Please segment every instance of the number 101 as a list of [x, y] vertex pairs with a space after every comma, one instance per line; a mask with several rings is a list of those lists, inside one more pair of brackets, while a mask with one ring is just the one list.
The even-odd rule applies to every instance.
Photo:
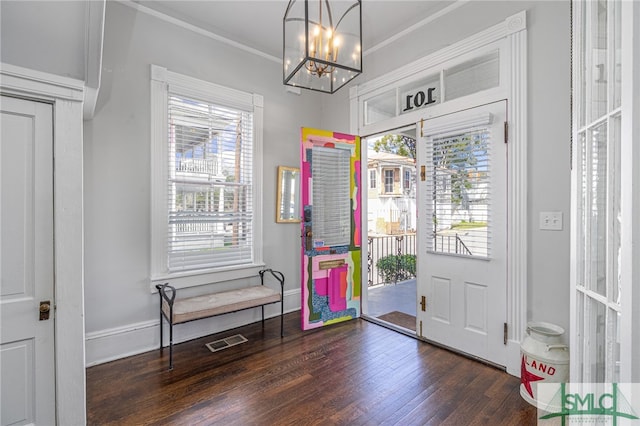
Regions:
[[426, 95], [424, 91], [419, 91], [413, 95], [406, 95], [406, 103], [403, 112], [409, 111], [415, 108], [419, 108], [426, 105], [431, 104], [437, 102], [434, 98], [433, 93], [437, 88], [428, 88]]

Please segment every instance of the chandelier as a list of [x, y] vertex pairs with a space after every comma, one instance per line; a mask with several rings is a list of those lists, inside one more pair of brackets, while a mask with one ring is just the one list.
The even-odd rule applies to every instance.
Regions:
[[283, 84], [323, 92], [334, 93], [362, 72], [361, 23], [361, 0], [290, 0], [283, 19]]

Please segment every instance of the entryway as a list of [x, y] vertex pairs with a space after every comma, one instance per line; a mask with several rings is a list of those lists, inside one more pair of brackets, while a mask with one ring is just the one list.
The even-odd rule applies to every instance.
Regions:
[[366, 138], [362, 145], [367, 147], [367, 166], [366, 177], [367, 213], [363, 220], [367, 222], [367, 259], [366, 300], [364, 313], [366, 317], [401, 330], [409, 334], [415, 334], [416, 326], [416, 222], [416, 169], [415, 165], [416, 143], [415, 124]]

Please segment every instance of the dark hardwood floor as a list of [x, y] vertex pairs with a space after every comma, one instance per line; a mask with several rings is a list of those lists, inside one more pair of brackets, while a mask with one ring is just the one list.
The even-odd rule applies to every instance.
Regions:
[[[168, 371], [168, 350], [151, 352], [96, 366], [87, 369], [87, 411], [89, 425], [133, 425], [156, 424], [195, 425], [308, 425], [312, 424], [369, 425], [536, 425], [536, 410], [521, 399], [518, 389], [519, 380], [499, 370], [363, 320], [354, 320], [303, 333], [299, 325], [299, 311], [285, 315], [285, 338], [281, 339], [279, 333], [279, 319], [268, 319], [264, 329], [257, 323], [174, 346], [174, 371]], [[246, 337], [248, 342], [212, 354], [204, 344], [238, 333]]]

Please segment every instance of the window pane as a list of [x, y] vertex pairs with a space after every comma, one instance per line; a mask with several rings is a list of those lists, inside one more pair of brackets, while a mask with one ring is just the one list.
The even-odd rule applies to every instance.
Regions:
[[314, 146], [312, 150], [312, 219], [314, 246], [342, 246], [350, 244], [351, 217], [350, 176], [350, 162], [351, 152], [345, 149], [323, 148]]
[[606, 381], [615, 383], [619, 382], [620, 376], [620, 312], [613, 309], [609, 309], [608, 328], [607, 332], [608, 338], [607, 358], [608, 362], [607, 371], [609, 376]]
[[434, 74], [402, 86], [399, 89], [399, 103], [398, 108], [401, 114], [409, 113], [418, 109], [441, 103], [441, 97], [440, 78], [439, 74]]
[[591, 268], [589, 288], [606, 297], [607, 269], [607, 196], [608, 192], [607, 155], [607, 127], [605, 123], [591, 131], [590, 162], [589, 166], [590, 178], [590, 200], [588, 220], [590, 232], [589, 256]]
[[183, 97], [175, 94], [170, 94], [168, 116], [169, 143], [168, 174], [168, 236], [167, 240], [168, 266], [170, 271], [181, 271], [248, 263], [252, 261], [253, 228], [252, 185], [252, 114]]
[[385, 120], [396, 116], [396, 90], [391, 90], [376, 96], [364, 102], [365, 124], [370, 124]]
[[621, 283], [620, 278], [621, 250], [621, 160], [620, 152], [621, 140], [621, 117], [617, 116], [612, 121], [612, 138], [610, 146], [612, 159], [611, 160], [611, 171], [609, 174], [611, 178], [610, 188], [612, 193], [611, 197], [612, 211], [611, 225], [610, 229], [611, 259], [610, 263], [612, 270], [610, 280], [611, 286], [608, 298], [619, 305], [621, 303], [620, 296]]
[[384, 170], [385, 180], [385, 193], [393, 193], [394, 191], [394, 170], [392, 169], [386, 169], [388, 170]]
[[613, 25], [614, 43], [613, 51], [614, 59], [614, 67], [613, 90], [614, 94], [613, 103], [613, 110], [621, 106], [621, 0], [616, 0], [611, 3], [614, 11]]
[[576, 323], [575, 329], [578, 335], [575, 342], [579, 342], [577, 348], [570, 348], [571, 352], [576, 360], [579, 360], [580, 365], [572, 365], [571, 369], [577, 373], [577, 377], [571, 377], [577, 382], [586, 382], [584, 364], [585, 356], [584, 354], [587, 344], [585, 337], [586, 333], [585, 326], [585, 301], [586, 297], [582, 291], [576, 291], [576, 311], [581, 313], [581, 315], [577, 315], [575, 319]]
[[490, 183], [490, 136], [487, 130], [479, 130], [442, 138], [434, 138], [427, 148], [427, 155], [431, 160], [429, 167], [429, 178], [426, 190], [432, 200], [433, 229], [429, 244], [429, 251], [486, 257], [490, 255], [489, 210], [491, 196]]
[[588, 319], [587, 342], [586, 346], [588, 365], [585, 366], [589, 373], [588, 381], [592, 383], [601, 383], [605, 382], [605, 376], [606, 352], [607, 348], [606, 339], [606, 320], [605, 316], [606, 312], [606, 306], [594, 299], [587, 297], [587, 302], [589, 306], [587, 307]]
[[589, 209], [589, 171], [587, 153], [587, 143], [586, 132], [581, 132], [579, 136], [579, 186], [580, 184], [579, 214], [578, 218], [581, 224], [586, 225], [583, 227], [578, 227], [578, 234], [576, 237], [579, 242], [577, 246], [577, 270], [576, 285], [587, 287], [586, 281], [589, 253], [589, 238], [588, 227], [586, 226]]
[[591, 120], [593, 121], [607, 113], [607, 87], [608, 71], [607, 44], [608, 40], [607, 15], [607, 0], [600, 0], [596, 2], [589, 2], [592, 8], [592, 23], [591, 42], [592, 58], [593, 64], [591, 68], [592, 73], [591, 96]]
[[500, 61], [499, 52], [495, 51], [487, 55], [468, 61], [444, 71], [444, 82], [445, 90], [444, 96], [447, 101], [464, 96], [499, 86], [499, 75]]

